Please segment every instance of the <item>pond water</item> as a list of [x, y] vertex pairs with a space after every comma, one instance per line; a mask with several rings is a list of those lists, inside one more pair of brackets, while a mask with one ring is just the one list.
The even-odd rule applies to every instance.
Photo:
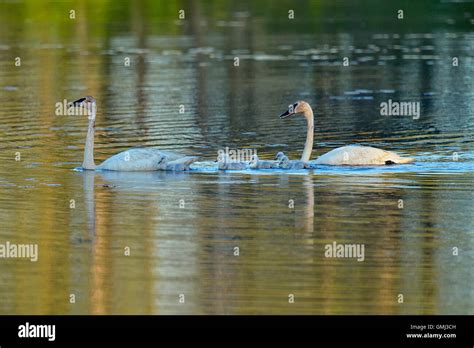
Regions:
[[[324, 4], [312, 1], [292, 2], [171, 1], [68, 3], [26, 1], [0, 4], [0, 243], [38, 244], [39, 260], [0, 258], [0, 314], [474, 314], [474, 12], [464, 3], [420, 1], [425, 6], [407, 5], [405, 20], [397, 20], [395, 7], [374, 2]], [[271, 159], [279, 150], [296, 159], [301, 156], [306, 134], [304, 117], [281, 120], [277, 116], [296, 100], [308, 100], [315, 112], [315, 147], [312, 158], [345, 144], [363, 144], [389, 149], [417, 160], [411, 165], [376, 167], [318, 167], [313, 170], [208, 171], [131, 173], [74, 171], [81, 161], [88, 120], [83, 116], [57, 116], [55, 103], [92, 94], [98, 101], [95, 154], [97, 163], [122, 150], [137, 146], [152, 146], [193, 155], [212, 162], [222, 148], [255, 149], [261, 158]], [[420, 102], [420, 118], [380, 115], [380, 104], [389, 100]], [[365, 259], [325, 257], [326, 246], [334, 242], [365, 245]], [[186, 9], [186, 19], [178, 20], [178, 10]], [[288, 9], [295, 9], [296, 19], [288, 20]], [[69, 9], [76, 9], [76, 18], [69, 18]], [[350, 66], [343, 66], [343, 57], [349, 57]]]

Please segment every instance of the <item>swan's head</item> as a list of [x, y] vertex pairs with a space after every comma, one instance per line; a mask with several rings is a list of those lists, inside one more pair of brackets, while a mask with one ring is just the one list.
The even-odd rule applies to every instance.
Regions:
[[252, 163], [255, 164], [259, 161], [259, 158], [257, 154], [253, 154], [251, 157], [250, 161], [251, 165]]
[[280, 164], [285, 163], [287, 163], [289, 160], [287, 156], [282, 152], [278, 152], [275, 158], [275, 160], [277, 160]]
[[280, 151], [281, 152], [278, 152], [275, 158], [275, 160], [280, 161], [285, 157], [286, 157], [284, 153]]
[[249, 163], [250, 167], [254, 169], [258, 167], [258, 165], [259, 159], [257, 154], [253, 154], [251, 157], [251, 158]]
[[91, 96], [88, 96], [81, 98], [71, 103], [73, 107], [86, 107], [89, 113], [89, 119], [93, 119], [95, 118], [96, 104], [96, 99]]
[[304, 101], [298, 101], [293, 104], [290, 104], [287, 111], [286, 111], [282, 114], [280, 116], [281, 119], [290, 117], [296, 114], [300, 113], [304, 113], [305, 111], [310, 109], [310, 107], [308, 103]]
[[217, 158], [217, 162], [223, 164], [230, 162], [230, 156], [227, 154], [223, 153], [219, 153]]
[[86, 104], [91, 103], [95, 104], [96, 102], [95, 98], [94, 98], [91, 96], [85, 96], [87, 97], [83, 97], [73, 102], [72, 103], [73, 106], [77, 106], [88, 105]]

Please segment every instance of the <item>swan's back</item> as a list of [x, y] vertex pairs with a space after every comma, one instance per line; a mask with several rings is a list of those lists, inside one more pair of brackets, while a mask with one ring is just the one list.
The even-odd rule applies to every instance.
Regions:
[[109, 158], [99, 165], [96, 169], [120, 171], [143, 171], [166, 170], [170, 163], [171, 162], [178, 162], [184, 168], [197, 159], [194, 157], [188, 157], [171, 152], [159, 150], [155, 148], [133, 148], [119, 153]]
[[315, 162], [316, 164], [335, 165], [375, 165], [398, 164], [412, 163], [415, 159], [401, 157], [395, 153], [372, 147], [354, 145], [350, 145], [334, 149], [318, 158]]

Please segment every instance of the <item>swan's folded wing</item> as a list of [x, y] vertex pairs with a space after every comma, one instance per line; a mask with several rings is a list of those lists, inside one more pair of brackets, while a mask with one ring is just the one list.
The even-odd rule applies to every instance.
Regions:
[[377, 165], [410, 163], [415, 160], [412, 158], [405, 158], [400, 156], [395, 153], [372, 147], [355, 145], [351, 145], [334, 149], [319, 157], [319, 158], [313, 162], [317, 164], [336, 165]]
[[104, 170], [129, 171], [138, 171], [157, 170], [160, 164], [166, 157], [158, 150], [142, 148], [133, 148], [114, 155], [106, 160], [96, 168]]

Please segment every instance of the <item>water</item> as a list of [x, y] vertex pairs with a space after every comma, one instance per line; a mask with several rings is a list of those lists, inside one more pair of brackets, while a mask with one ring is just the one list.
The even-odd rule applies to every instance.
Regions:
[[[408, 17], [403, 27], [392, 20], [391, 9], [372, 4], [369, 10], [348, 4], [326, 5], [307, 1], [295, 9], [299, 20], [288, 23], [286, 6], [262, 2], [167, 2], [99, 3], [93, 6], [73, 5], [79, 15], [73, 21], [68, 18], [69, 4], [5, 3], [0, 4], [0, 243], [38, 243], [40, 260], [0, 259], [0, 313], [35, 314], [431, 314], [474, 314], [473, 168], [474, 164], [473, 14], [462, 4], [426, 2], [417, 23]], [[306, 133], [303, 117], [281, 120], [277, 116], [296, 100], [304, 99], [314, 107], [316, 124], [314, 158], [336, 147], [352, 143], [382, 147], [417, 159], [413, 165], [360, 168], [319, 166], [315, 170], [218, 172], [213, 170], [182, 173], [126, 173], [73, 171], [81, 162], [87, 122], [84, 116], [55, 116], [55, 103], [74, 99], [89, 94], [98, 99], [95, 162], [133, 146], [154, 146], [198, 156], [211, 162], [223, 147], [256, 149], [260, 157], [270, 159], [280, 150], [297, 159], [301, 155]], [[389, 100], [421, 101], [421, 118], [380, 116], [380, 103]], [[325, 246], [334, 242], [365, 244], [365, 260], [325, 258]], [[187, 5], [187, 22], [178, 22], [176, 12]], [[342, 67], [344, 56], [350, 57], [351, 67]], [[459, 57], [460, 66], [452, 67], [452, 56]], [[21, 57], [21, 67], [13, 65], [16, 56]], [[288, 303], [289, 294], [295, 295], [295, 304]], [[404, 304], [397, 303], [399, 293], [404, 295]], [[179, 294], [185, 294], [185, 304], [179, 303]], [[240, 57], [239, 67], [234, 66], [234, 57]], [[75, 294], [75, 304], [69, 304], [70, 295]]]

